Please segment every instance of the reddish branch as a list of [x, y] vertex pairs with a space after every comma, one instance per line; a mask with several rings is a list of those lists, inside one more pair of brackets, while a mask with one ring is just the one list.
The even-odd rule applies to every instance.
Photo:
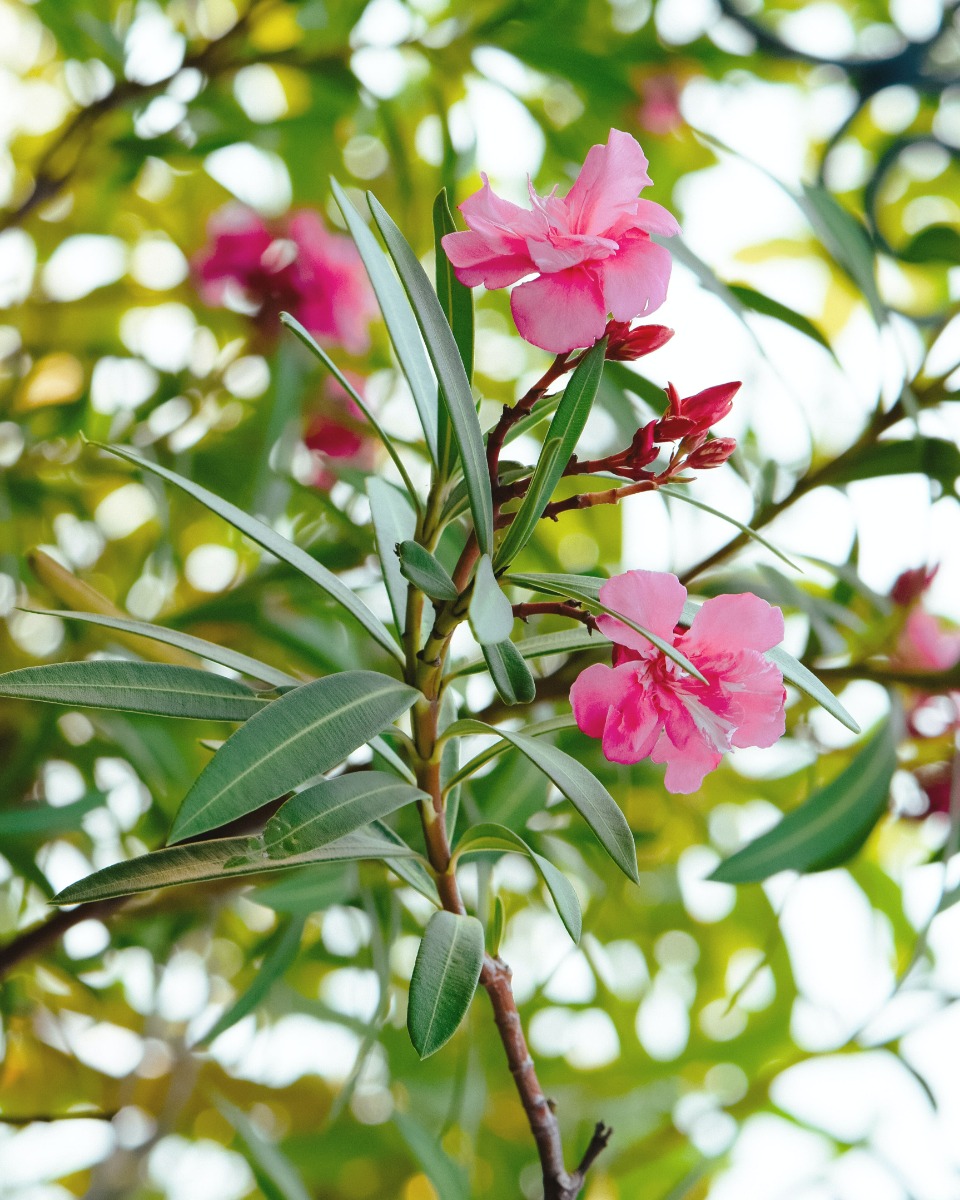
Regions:
[[526, 622], [531, 616], [540, 615], [555, 615], [579, 621], [585, 624], [591, 631], [597, 629], [596, 618], [572, 602], [528, 602], [513, 605], [514, 616]]

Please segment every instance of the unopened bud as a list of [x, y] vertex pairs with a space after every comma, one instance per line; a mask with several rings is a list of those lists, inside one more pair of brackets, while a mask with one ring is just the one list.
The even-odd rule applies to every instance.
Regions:
[[902, 572], [895, 581], [891, 589], [890, 596], [894, 603], [901, 606], [907, 606], [921, 597], [933, 581], [939, 569], [939, 564], [930, 568], [920, 567]]
[[724, 464], [730, 457], [736, 448], [736, 441], [731, 438], [715, 438], [705, 443], [690, 454], [686, 461], [685, 466], [692, 469], [710, 469]]
[[608, 340], [605, 356], [610, 361], [633, 361], [655, 351], [671, 339], [675, 331], [662, 325], [643, 325], [632, 328], [629, 322], [610, 320], [607, 324], [605, 332]]

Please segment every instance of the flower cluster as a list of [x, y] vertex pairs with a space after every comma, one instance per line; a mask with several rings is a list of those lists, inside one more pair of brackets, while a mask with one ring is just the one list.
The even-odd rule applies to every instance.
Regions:
[[645, 155], [636, 140], [626, 132], [611, 130], [606, 145], [593, 145], [574, 184], [565, 198], [553, 191], [543, 198], [529, 185], [532, 209], [525, 209], [494, 194], [484, 174], [483, 187], [459, 206], [469, 230], [447, 234], [441, 242], [460, 282], [470, 287], [480, 284], [495, 290], [520, 282], [511, 295], [511, 310], [522, 338], [555, 354], [594, 344], [603, 336], [609, 315], [621, 323], [658, 309], [665, 299], [671, 268], [670, 252], [652, 240], [651, 234], [669, 237], [680, 232], [676, 220], [662, 205], [637, 197], [640, 191], [651, 184]]
[[251, 211], [230, 206], [213, 216], [209, 226], [210, 244], [196, 257], [193, 266], [202, 299], [212, 306], [224, 306], [250, 314], [263, 338], [271, 341], [279, 334], [279, 312], [289, 311], [319, 340], [358, 354], [369, 347], [369, 324], [377, 309], [357, 250], [349, 237], [329, 232], [318, 213], [301, 209], [270, 225]]
[[678, 625], [688, 592], [673, 574], [636, 570], [608, 579], [599, 592], [601, 604], [674, 645], [702, 673], [703, 681], [688, 673], [636, 629], [609, 614], [596, 618], [600, 631], [614, 643], [612, 667], [595, 663], [580, 674], [571, 691], [571, 705], [580, 730], [601, 740], [604, 756], [617, 763], [634, 763], [648, 757], [655, 763], [666, 763], [665, 787], [676, 794], [698, 791], [706, 774], [718, 766], [724, 753], [738, 747], [773, 745], [785, 731], [785, 691], [781, 671], [763, 655], [783, 639], [783, 613], [753, 594], [723, 595], [705, 601], [686, 631]]

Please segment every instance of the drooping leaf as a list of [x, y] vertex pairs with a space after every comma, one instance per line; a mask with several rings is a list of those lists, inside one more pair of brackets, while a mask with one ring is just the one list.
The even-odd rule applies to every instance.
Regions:
[[331, 189], [362, 259], [375, 293], [398, 360], [412, 393], [431, 458], [437, 462], [437, 388], [413, 312], [402, 287], [374, 235], [356, 211], [338, 182], [332, 178]]
[[261, 837], [237, 837], [197, 842], [164, 848], [102, 869], [62, 890], [51, 902], [60, 906], [113, 898], [176, 885], [229, 878], [236, 878], [316, 864], [371, 859], [391, 863], [394, 859], [415, 857], [416, 852], [385, 838], [376, 832], [359, 831], [328, 845], [285, 859], [267, 859]]
[[[600, 649], [609, 651], [611, 642], [601, 634], [591, 631], [583, 625], [578, 628], [525, 638], [517, 642], [511, 643], [514, 649], [523, 659], [528, 661], [545, 656], [574, 653], [580, 651]], [[483, 658], [476, 658], [457, 665], [451, 674], [457, 676], [476, 673], [490, 664]]]
[[484, 553], [478, 562], [468, 611], [469, 623], [476, 639], [483, 645], [498, 644], [509, 640], [514, 621], [512, 605], [504, 593], [495, 575], [490, 557]]
[[330, 843], [416, 800], [428, 798], [426, 793], [384, 772], [362, 771], [324, 781], [297, 794], [285, 803], [265, 827], [263, 839], [269, 857], [286, 857]]
[[575, 807], [596, 835], [601, 844], [620, 869], [635, 882], [639, 881], [635, 844], [632, 833], [623, 813], [605, 787], [581, 763], [548, 742], [515, 731], [493, 727], [479, 721], [468, 719], [458, 722], [448, 732], [460, 736], [467, 733], [492, 734], [510, 743], [534, 763]]
[[375, 614], [335, 575], [302, 549], [279, 534], [270, 527], [198, 484], [144, 458], [123, 446], [101, 445], [103, 449], [122, 458], [178, 487], [221, 517], [267, 551], [303, 574], [339, 603], [398, 661], [403, 662], [403, 653], [395, 640]]
[[846, 862], [861, 848], [872, 830], [887, 809], [891, 779], [896, 768], [896, 744], [891, 722], [887, 722], [864, 746], [845, 770], [796, 809], [789, 813], [772, 829], [720, 864], [709, 878], [716, 881], [737, 884], [759, 882], [780, 871], [789, 869], [805, 872], [825, 870]]
[[405, 494], [376, 475], [371, 475], [365, 483], [370, 506], [377, 550], [384, 582], [397, 628], [402, 634], [405, 628], [407, 595], [407, 583], [402, 574], [395, 550], [397, 544], [414, 538], [417, 521], [416, 514]]
[[493, 542], [493, 513], [492, 496], [481, 431], [475, 403], [456, 341], [435, 293], [413, 250], [387, 212], [372, 194], [368, 194], [368, 203], [415, 312], [440, 388], [460, 456], [478, 543], [482, 553], [491, 554]]
[[406, 540], [397, 545], [396, 549], [402, 576], [434, 600], [449, 601], [457, 599], [459, 592], [448, 572], [431, 552], [413, 540]]
[[582, 915], [577, 894], [567, 877], [543, 856], [537, 853], [517, 834], [505, 826], [494, 823], [480, 823], [467, 830], [456, 846], [455, 853], [457, 858], [478, 853], [509, 852], [525, 854], [534, 865], [553, 898], [562, 921], [574, 942], [579, 942], [582, 929]]
[[882, 324], [886, 316], [886, 307], [880, 295], [876, 279], [876, 257], [870, 235], [860, 221], [823, 187], [804, 185], [799, 203], [817, 235], [830, 255], [847, 273], [859, 289], [871, 310], [877, 324]]
[[278, 687], [299, 686], [302, 680], [240, 652], [180, 631], [129, 618], [66, 610], [53, 610], [31, 609], [31, 611], [65, 620], [75, 620], [164, 643], [170, 645]]
[[943, 438], [919, 436], [908, 440], [880, 441], [866, 447], [848, 462], [845, 461], [829, 471], [829, 482], [840, 484], [866, 479], [913, 474], [921, 474], [939, 482], [947, 495], [957, 497], [957, 481], [960, 476], [960, 448], [953, 442]]
[[431, 916], [421, 942], [410, 983], [407, 1020], [407, 1028], [414, 1046], [422, 1059], [437, 1051], [452, 1037], [466, 1013], [475, 992], [482, 968], [484, 952], [484, 937], [482, 924], [474, 917], [439, 911]]
[[267, 708], [270, 702], [256, 695], [241, 683], [210, 672], [172, 665], [121, 660], [91, 660], [23, 668], [0, 675], [0, 696], [38, 700], [73, 706], [113, 709], [183, 718], [235, 721], [245, 721]]
[[533, 535], [544, 510], [549, 502], [577, 445], [594, 402], [603, 371], [606, 342], [604, 337], [585, 355], [570, 378], [545, 439], [541, 456], [520, 506], [496, 554], [495, 563], [498, 570], [508, 565]]
[[374, 430], [396, 466], [412, 503], [417, 507], [421, 503], [398, 449], [362, 396], [324, 350], [296, 318], [284, 311], [280, 316], [280, 320], [320, 361], [347, 393]]
[[730, 515], [707, 504], [684, 489], [666, 486], [658, 489], [661, 494], [673, 499], [676, 499], [705, 511], [727, 522], [767, 549], [789, 566], [802, 574], [802, 569], [790, 560], [785, 553], [753, 528]]
[[241, 1110], [221, 1097], [216, 1100], [217, 1108], [236, 1131], [244, 1147], [258, 1185], [267, 1200], [311, 1200], [310, 1194], [296, 1169], [273, 1142], [269, 1141], [249, 1117]]
[[217, 752], [188, 793], [177, 814], [171, 836], [173, 842], [213, 829], [249, 812], [335, 766], [349, 754], [375, 736], [412, 705], [418, 694], [412, 687], [374, 671], [350, 671], [317, 680], [279, 698], [239, 730]]
[[281, 923], [268, 940], [261, 963], [257, 969], [250, 984], [221, 1015], [204, 1035], [194, 1044], [194, 1048], [208, 1045], [251, 1012], [265, 999], [276, 981], [281, 978], [297, 956], [307, 915], [302, 913], [289, 917]]
[[504, 703], [511, 705], [530, 703], [536, 698], [536, 682], [522, 655], [514, 644], [509, 640], [496, 644], [487, 644], [482, 646], [483, 657], [497, 691]]
[[762, 315], [768, 316], [795, 329], [819, 344], [833, 355], [833, 351], [828, 340], [817, 326], [809, 318], [753, 288], [738, 284], [728, 284], [729, 289], [745, 307]]
[[[512, 744], [504, 740], [494, 742], [457, 769], [446, 783], [445, 787], [452, 789], [474, 774], [484, 765], [512, 748]], [[524, 732], [527, 737], [537, 737], [558, 731], [576, 728], [576, 721], [571, 713], [566, 713], [526, 727]], [[463, 721], [454, 722], [444, 733], [444, 737], [454, 739], [477, 731], [471, 727], [472, 718], [468, 718]], [[484, 732], [489, 733], [491, 729], [485, 728]]]

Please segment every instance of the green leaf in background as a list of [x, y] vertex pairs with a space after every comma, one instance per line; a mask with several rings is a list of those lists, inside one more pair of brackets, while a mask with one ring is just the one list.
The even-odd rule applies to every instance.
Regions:
[[[472, 380], [474, 359], [474, 322], [473, 291], [458, 281], [440, 240], [447, 234], [458, 231], [449, 204], [445, 187], [436, 196], [433, 208], [436, 265], [435, 272], [437, 296], [453, 333], [468, 380]], [[447, 432], [444, 428], [448, 420], [445, 410], [441, 409], [439, 424], [440, 428], [438, 440], [442, 450]]]
[[392, 219], [373, 194], [368, 192], [368, 203], [412, 304], [445, 402], [459, 451], [478, 543], [482, 553], [490, 554], [493, 546], [493, 503], [482, 435], [474, 399], [454, 335], [426, 274], [412, 249]]
[[303, 681], [243, 653], [186, 633], [130, 618], [66, 610], [29, 609], [28, 611], [67, 620], [75, 620], [168, 644], [277, 687], [299, 686]]
[[312, 1200], [310, 1193], [295, 1168], [271, 1140], [267, 1138], [244, 1112], [221, 1097], [216, 1100], [217, 1107], [236, 1132], [246, 1151], [246, 1157], [253, 1171], [256, 1181], [266, 1200]]
[[24, 668], [0, 675], [0, 696], [38, 700], [73, 706], [113, 709], [182, 718], [243, 722], [266, 709], [270, 702], [256, 695], [245, 685], [217, 674], [174, 665], [118, 660], [91, 660]]
[[194, 1044], [194, 1048], [208, 1045], [251, 1012], [265, 999], [276, 981], [282, 977], [295, 960], [299, 950], [304, 926], [306, 921], [306, 914], [301, 913], [283, 920], [267, 941], [261, 962], [250, 984], [221, 1015], [210, 1029]]
[[335, 179], [331, 179], [332, 191], [369, 276], [399, 363], [412, 393], [431, 458], [437, 463], [437, 388], [416, 320], [404, 291], [374, 235], [356, 211], [343, 189]]
[[887, 311], [878, 289], [876, 278], [876, 257], [870, 236], [860, 220], [851, 213], [832, 195], [822, 187], [804, 185], [798, 201], [818, 237], [831, 256], [847, 273], [863, 295], [877, 324], [882, 325], [886, 319]]
[[372, 474], [365, 483], [370, 506], [376, 545], [384, 582], [397, 628], [402, 634], [405, 628], [407, 595], [408, 589], [395, 550], [397, 544], [414, 538], [418, 518], [408, 498], [397, 488]]
[[573, 805], [591, 828], [608, 854], [620, 869], [634, 882], [639, 882], [635, 843], [632, 833], [623, 813], [611, 795], [586, 767], [566, 753], [549, 743], [515, 731], [490, 726], [480, 721], [466, 719], [456, 723], [448, 733], [463, 734], [492, 734], [508, 742], [522, 753], [541, 770]]
[[297, 794], [285, 803], [265, 827], [263, 839], [269, 857], [286, 857], [327, 844], [413, 801], [428, 798], [427, 794], [387, 773], [376, 771], [361, 771], [324, 781]]
[[793, 328], [819, 344], [835, 357], [829, 342], [817, 326], [808, 318], [785, 305], [758, 291], [745, 285], [730, 283], [729, 289], [745, 307], [757, 313], [771, 317]]
[[424, 865], [424, 861], [403, 839], [400, 835], [384, 822], [377, 820], [370, 826], [374, 832], [390, 845], [399, 849], [399, 853], [395, 856], [384, 860], [389, 869], [435, 905], [439, 906], [439, 897], [434, 879]]
[[422, 1059], [437, 1051], [452, 1037], [466, 1013], [477, 987], [483, 963], [484, 937], [482, 924], [474, 917], [439, 911], [431, 916], [421, 941], [410, 983], [407, 1019], [407, 1027], [412, 1043]]
[[339, 603], [398, 661], [403, 662], [402, 651], [390, 633], [364, 603], [335, 575], [302, 549], [279, 534], [270, 527], [202, 486], [144, 458], [123, 446], [100, 445], [101, 449], [120, 457], [176, 486], [214, 512], [267, 551], [303, 574]]
[[284, 311], [280, 316], [280, 321], [316, 356], [349, 396], [375, 431], [397, 468], [411, 501], [417, 507], [421, 506], [418, 495], [397, 448], [361, 395], [330, 357], [296, 318]]
[[545, 439], [543, 450], [527, 491], [497, 551], [494, 563], [499, 571], [511, 562], [533, 535], [545, 508], [549, 502], [575, 450], [594, 402], [603, 372], [606, 338], [602, 338], [582, 359], [568, 382]]
[[753, 528], [741, 522], [732, 516], [705, 503], [691, 494], [685, 489], [665, 486], [658, 489], [659, 493], [673, 499], [679, 500], [709, 513], [727, 522], [767, 549], [787, 565], [796, 571], [803, 573], [801, 568], [794, 563], [776, 546]]
[[536, 696], [536, 682], [522, 655], [510, 640], [482, 645], [483, 657], [492, 679], [502, 700], [509, 705], [532, 703]]
[[433, 599], [443, 601], [455, 601], [459, 594], [455, 584], [447, 571], [431, 552], [413, 540], [407, 540], [397, 544], [396, 551], [403, 577]]
[[[583, 625], [575, 629], [534, 636], [510, 643], [516, 652], [525, 660], [532, 660], [540, 657], [572, 653], [590, 650], [609, 650], [610, 646], [609, 640], [599, 633], [591, 631]], [[490, 664], [483, 658], [473, 659], [457, 665], [452, 674], [458, 676], [477, 673]]]
[[466, 1172], [462, 1166], [452, 1160], [443, 1148], [441, 1139], [430, 1133], [409, 1114], [394, 1110], [391, 1120], [399, 1131], [414, 1157], [436, 1190], [436, 1194], [444, 1200], [471, 1200], [471, 1193]]
[[845, 770], [796, 809], [789, 813], [772, 829], [720, 864], [709, 877], [713, 881], [737, 884], [760, 882], [782, 870], [811, 872], [828, 869], [846, 862], [860, 849], [876, 824], [887, 810], [891, 780], [896, 767], [896, 743], [891, 722], [887, 722], [863, 747]]
[[335, 766], [353, 751], [381, 732], [411, 706], [419, 693], [408, 685], [374, 671], [350, 671], [317, 680], [279, 698], [239, 730], [218, 751], [187, 794], [177, 814], [171, 836], [173, 842], [211, 830], [241, 816]]
[[536, 868], [553, 899], [563, 924], [575, 943], [579, 942], [582, 931], [582, 915], [577, 894], [567, 877], [543, 856], [537, 853], [517, 834], [508, 828], [497, 823], [481, 823], [468, 829], [458, 843], [455, 850], [455, 858], [480, 853], [503, 852], [520, 853], [526, 855]]
[[123, 896], [183, 884], [242, 877], [309, 865], [371, 859], [390, 863], [395, 859], [416, 857], [416, 852], [381, 836], [378, 832], [359, 831], [326, 846], [286, 859], [267, 859], [261, 837], [237, 837], [196, 842], [181, 846], [167, 847], [102, 869], [62, 890], [51, 902], [59, 905], [70, 905]]
[[40, 837], [46, 839], [76, 831], [81, 825], [83, 817], [88, 813], [106, 804], [106, 795], [98, 791], [92, 791], [76, 801], [59, 806], [36, 802], [20, 804], [8, 810], [0, 811], [0, 840], [29, 839]]
[[502, 589], [495, 575], [490, 557], [484, 553], [478, 563], [468, 613], [469, 621], [473, 634], [481, 645], [498, 644], [509, 640], [513, 628], [514, 620], [512, 605]]
[[939, 482], [948, 496], [958, 497], [957, 481], [960, 476], [960, 448], [955, 442], [935, 437], [919, 436], [908, 440], [891, 440], [878, 442], [866, 447], [849, 461], [829, 470], [829, 482], [840, 484], [859, 480], [908, 474], [922, 474]]

